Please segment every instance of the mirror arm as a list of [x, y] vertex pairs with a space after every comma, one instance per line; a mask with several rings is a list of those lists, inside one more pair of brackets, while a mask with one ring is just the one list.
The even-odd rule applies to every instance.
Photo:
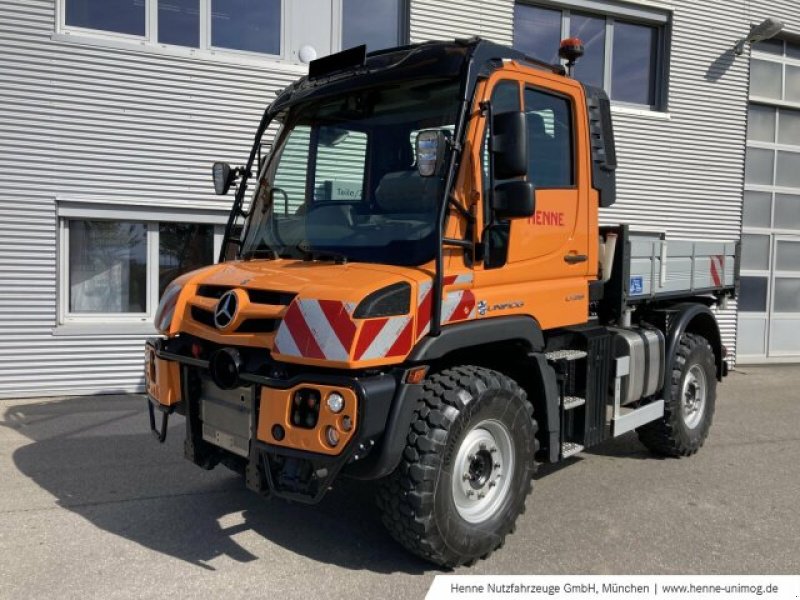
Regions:
[[442, 238], [443, 245], [449, 246], [453, 246], [471, 250], [475, 247], [472, 241], [452, 238]]
[[475, 221], [475, 217], [462, 205], [452, 196], [448, 196], [448, 203], [469, 223], [473, 225]]

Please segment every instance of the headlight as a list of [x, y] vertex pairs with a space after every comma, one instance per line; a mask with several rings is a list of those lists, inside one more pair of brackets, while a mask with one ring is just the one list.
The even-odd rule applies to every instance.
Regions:
[[326, 401], [328, 409], [335, 413], [339, 413], [344, 407], [345, 400], [343, 396], [337, 392], [331, 392], [328, 396]]
[[362, 300], [356, 308], [353, 315], [354, 317], [360, 319], [404, 315], [410, 311], [411, 287], [409, 283], [401, 282], [383, 288], [372, 293]]
[[155, 315], [154, 324], [157, 330], [162, 333], [167, 333], [170, 327], [175, 310], [178, 298], [183, 286], [174, 282], [167, 287], [162, 297]]

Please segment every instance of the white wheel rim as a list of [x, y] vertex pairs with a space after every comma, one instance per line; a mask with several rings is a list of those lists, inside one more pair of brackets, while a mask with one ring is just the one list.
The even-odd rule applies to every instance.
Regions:
[[694, 429], [702, 422], [706, 407], [707, 391], [706, 375], [704, 370], [701, 365], [693, 365], [686, 374], [682, 387], [681, 393], [683, 418], [686, 425], [689, 429]]
[[459, 515], [466, 521], [472, 523], [479, 523], [487, 520], [495, 514], [507, 498], [511, 487], [511, 480], [515, 466], [514, 448], [510, 432], [504, 424], [496, 420], [484, 420], [471, 429], [466, 435], [458, 448], [452, 474], [452, 496]]

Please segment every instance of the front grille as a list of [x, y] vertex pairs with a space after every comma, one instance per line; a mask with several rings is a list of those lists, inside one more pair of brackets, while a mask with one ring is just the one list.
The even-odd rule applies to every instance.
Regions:
[[279, 305], [288, 306], [292, 301], [296, 295], [295, 293], [282, 292], [254, 289], [246, 289], [251, 302], [259, 304]]
[[223, 294], [231, 289], [230, 287], [209, 285], [200, 285], [197, 291], [197, 295], [210, 298], [220, 299]]
[[244, 320], [236, 330], [238, 333], [269, 333], [276, 330], [280, 321], [279, 319], [261, 318], [253, 318]]
[[[294, 293], [255, 289], [251, 289], [243, 288], [248, 295], [251, 302], [258, 304], [277, 305], [288, 306], [297, 294]], [[198, 287], [197, 295], [210, 298], [221, 299], [222, 295], [233, 288], [228, 286], [206, 285], [202, 285]]]
[[193, 306], [191, 310], [191, 315], [193, 320], [203, 325], [210, 327], [215, 327], [214, 317], [212, 312], [203, 309], [196, 306]]

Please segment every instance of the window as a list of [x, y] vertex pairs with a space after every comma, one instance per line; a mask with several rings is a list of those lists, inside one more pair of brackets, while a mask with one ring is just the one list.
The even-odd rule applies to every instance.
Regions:
[[281, 7], [280, 0], [211, 0], [211, 45], [217, 47], [269, 54], [280, 54], [280, 37]]
[[407, 5], [406, 0], [342, 0], [342, 48], [346, 49], [363, 44], [367, 44], [367, 51], [373, 51], [404, 44], [405, 40]]
[[528, 179], [537, 188], [547, 188], [570, 187], [574, 184], [574, 169], [573, 162], [571, 112], [570, 103], [567, 99], [527, 87], [524, 95], [528, 137]]
[[283, 54], [281, 33], [283, 0], [60, 0], [63, 14], [62, 24], [67, 33], [85, 33], [81, 30], [90, 30], [105, 35], [135, 36], [155, 45], [167, 45], [209, 51], [215, 49], [223, 49], [279, 56]]
[[128, 43], [156, 52], [250, 62], [254, 55], [302, 63], [351, 47], [366, 44], [368, 52], [406, 44], [408, 40], [409, 18], [409, 0], [56, 0], [58, 17], [57, 26], [59, 35], [79, 37], [90, 43]]
[[158, 41], [165, 44], [170, 44], [195, 48], [199, 48], [200, 42], [200, 0], [158, 0]]
[[[576, 62], [574, 76], [582, 82], [605, 89], [611, 99], [616, 102], [662, 109], [666, 106], [664, 69], [667, 14], [656, 10], [612, 4], [607, 13], [588, 12], [558, 8], [547, 5], [523, 4], [515, 5], [514, 22], [514, 47], [535, 58], [551, 63], [559, 62], [557, 52], [560, 39], [569, 36], [579, 37], [584, 43], [585, 55]], [[582, 6], [593, 8], [601, 3], [581, 2]]]
[[66, 0], [65, 25], [131, 35], [144, 36], [146, 31], [146, 19], [145, 0]]
[[214, 259], [214, 231], [212, 225], [208, 225], [181, 223], [159, 223], [159, 281], [158, 298], [162, 296], [168, 284], [177, 277], [185, 273], [213, 263]]
[[137, 222], [88, 221], [73, 221], [70, 225], [69, 252], [69, 312], [74, 313], [146, 313], [146, 282], [147, 230], [145, 224]]
[[219, 247], [223, 230], [221, 225], [198, 223], [150, 222], [136, 219], [107, 219], [90, 217], [86, 218], [66, 218], [61, 221], [63, 259], [62, 264], [62, 321], [149, 320], [153, 316], [159, 300], [169, 282], [182, 274], [213, 263], [215, 258], [215, 249]]

